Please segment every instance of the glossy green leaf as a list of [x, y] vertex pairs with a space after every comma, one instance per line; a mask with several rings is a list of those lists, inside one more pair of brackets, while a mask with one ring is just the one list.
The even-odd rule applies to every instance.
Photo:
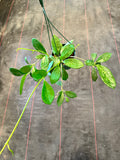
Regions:
[[94, 66], [92, 69], [92, 80], [95, 81], [97, 80], [98, 76], [97, 77], [97, 72]]
[[78, 60], [79, 59], [69, 58], [71, 59], [67, 59], [63, 61], [64, 64], [69, 67], [76, 69], [82, 68], [84, 65], [82, 61]]
[[69, 98], [67, 97], [65, 97], [66, 102], [69, 102]]
[[27, 57], [25, 57], [25, 61], [28, 65], [30, 63], [28, 62]]
[[41, 7], [44, 7], [43, 2], [43, 0], [39, 0], [39, 1], [41, 5]]
[[27, 66], [22, 66], [24, 67], [20, 68], [20, 72], [23, 72], [21, 73], [26, 74], [31, 71], [32, 67], [32, 65], [25, 65]]
[[62, 78], [63, 80], [67, 80], [68, 78], [68, 74], [64, 68], [62, 66]]
[[54, 95], [55, 97], [54, 91], [50, 84], [46, 81], [43, 82], [42, 93], [42, 99], [44, 103], [49, 105], [52, 104], [52, 103], [54, 99]]
[[101, 65], [97, 65], [97, 68], [99, 72], [99, 74], [103, 82], [109, 87], [113, 89], [116, 87], [116, 82], [114, 77], [110, 70], [106, 67]]
[[94, 61], [96, 59], [97, 55], [96, 53], [92, 53], [91, 56], [92, 60]]
[[60, 106], [61, 106], [64, 100], [64, 94], [62, 90], [61, 92], [60, 90], [59, 95], [57, 99], [57, 105]]
[[65, 91], [65, 93], [68, 97], [73, 98], [77, 97], [76, 93], [75, 93], [71, 91]]
[[62, 86], [62, 82], [61, 81], [57, 81], [56, 83], [58, 86]]
[[108, 61], [111, 57], [112, 55], [112, 53], [104, 53], [100, 56], [99, 57], [96, 62], [99, 62], [100, 63]]
[[44, 70], [36, 70], [32, 75], [32, 76], [35, 81], [39, 81], [42, 77], [46, 77], [47, 76], [47, 72]]
[[73, 44], [69, 44], [63, 47], [65, 48], [63, 49], [61, 54], [60, 59], [63, 60], [69, 57], [70, 57], [70, 55], [74, 52], [75, 48]]
[[46, 54], [47, 53], [43, 45], [42, 46], [42, 42], [41, 44], [37, 39], [33, 38], [32, 39], [32, 43], [34, 48], [39, 52]]
[[23, 75], [23, 76], [21, 80], [20, 87], [20, 96], [22, 94], [23, 88], [24, 83], [27, 76], [27, 74]]
[[50, 81], [52, 85], [53, 84], [55, 83], [59, 80], [60, 76], [60, 66], [57, 66], [52, 72], [50, 77]]
[[94, 61], [92, 60], [86, 60], [85, 63], [87, 66], [94, 66]]
[[55, 35], [54, 34], [51, 41], [52, 47], [52, 52], [57, 55], [61, 54], [60, 53], [61, 47], [62, 47], [62, 43], [61, 43], [59, 38]]
[[64, 45], [62, 47], [60, 52], [62, 53], [62, 52], [66, 46], [73, 43], [73, 40], [72, 40], [68, 42]]
[[15, 68], [9, 68], [10, 72], [15, 76], [22, 76], [23, 74], [21, 71]]
[[41, 59], [46, 55], [40, 55], [42, 54], [35, 56], [36, 59]]
[[48, 69], [49, 64], [49, 60], [48, 56], [44, 56], [41, 61], [41, 66], [40, 64], [41, 68], [41, 69], [46, 70]]

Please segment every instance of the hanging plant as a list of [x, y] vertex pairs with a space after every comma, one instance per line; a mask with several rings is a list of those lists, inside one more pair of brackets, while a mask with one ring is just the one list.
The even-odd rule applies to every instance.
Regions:
[[[112, 54], [110, 53], [104, 53], [100, 56], [97, 59], [97, 55], [96, 53], [92, 53], [91, 55], [91, 59], [86, 60], [75, 55], [75, 50], [78, 45], [76, 46], [74, 45], [72, 40], [70, 41], [57, 29], [49, 19], [46, 13], [43, 2], [42, 0], [39, 0], [40, 2], [41, 7], [43, 8], [43, 12], [45, 19], [47, 29], [48, 37], [51, 49], [51, 55], [49, 55], [42, 43], [37, 40], [38, 39], [33, 38], [32, 40], [32, 44], [34, 48], [35, 49], [19, 48], [16, 50], [22, 50], [20, 49], [31, 51], [34, 55], [36, 51], [39, 54], [35, 56], [36, 61], [33, 63], [28, 62], [27, 57], [25, 57], [25, 59], [26, 65], [21, 67], [20, 69], [15, 68], [11, 68], [9, 69], [11, 73], [15, 76], [21, 76], [20, 89], [20, 94], [21, 96], [23, 90], [25, 81], [27, 76], [30, 76], [33, 80], [37, 82], [37, 84], [30, 95], [17, 122], [13, 130], [8, 139], [5, 143], [0, 153], [1, 154], [4, 150], [6, 146], [7, 146], [9, 150], [13, 155], [13, 151], [12, 151], [9, 146], [9, 142], [13, 135], [22, 117], [31, 98], [36, 89], [40, 84], [43, 80], [42, 92], [41, 93], [42, 100], [45, 104], [50, 105], [51, 105], [54, 100], [55, 96], [57, 99], [57, 105], [60, 106], [65, 102], [63, 101], [69, 102], [71, 98], [73, 98], [77, 97], [77, 94], [72, 91], [64, 90], [63, 81], [66, 81], [69, 77], [68, 72], [67, 74], [67, 69], [79, 69], [81, 70], [85, 65], [92, 68], [92, 80], [95, 81], [98, 79], [98, 74], [103, 82], [109, 87], [113, 89], [116, 87], [116, 82], [114, 77], [111, 71], [106, 67], [102, 65], [102, 63], [107, 61], [111, 58]], [[66, 40], [66, 44], [62, 44], [60, 38], [55, 35], [54, 35], [52, 30], [53, 28]], [[52, 86], [53, 84], [58, 85], [59, 85], [61, 89], [58, 93], [55, 93], [55, 92]], [[46, 79], [47, 75], [48, 76], [50, 80], [49, 84]], [[38, 62], [39, 63], [39, 67], [37, 67]]]

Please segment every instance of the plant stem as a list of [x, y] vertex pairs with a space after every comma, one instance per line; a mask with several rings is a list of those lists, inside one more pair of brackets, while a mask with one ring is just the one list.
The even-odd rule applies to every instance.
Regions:
[[36, 50], [25, 48], [17, 48], [16, 51], [23, 50], [33, 51], [32, 52], [32, 53], [35, 52], [39, 52], [45, 55], [47, 54], [48, 55], [47, 51], [46, 53], [40, 50]]
[[37, 84], [34, 88], [27, 101], [20, 116], [12, 132], [7, 140], [4, 145], [0, 152], [0, 156], [1, 155], [5, 148], [8, 144], [14, 133], [23, 115], [30, 100], [37, 87], [38, 87], [40, 83], [43, 79], [43, 77]]
[[82, 60], [83, 61], [87, 61], [85, 59], [77, 57], [78, 56], [69, 56], [71, 57]]
[[36, 51], [37, 52], [39, 51], [31, 49], [25, 48], [17, 48], [16, 51], [22, 50], [26, 50], [34, 52]]

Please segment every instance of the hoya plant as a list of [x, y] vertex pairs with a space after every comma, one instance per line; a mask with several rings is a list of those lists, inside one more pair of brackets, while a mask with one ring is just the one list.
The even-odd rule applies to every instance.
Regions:
[[[23, 49], [33, 53], [35, 56], [36, 61], [33, 63], [29, 62], [25, 56], [25, 59], [26, 65], [18, 69], [19, 68], [11, 68], [9, 69], [11, 73], [15, 76], [20, 77], [21, 75], [20, 90], [20, 96], [22, 93], [24, 84], [27, 77], [30, 76], [33, 80], [37, 82], [35, 87], [29, 97], [17, 122], [13, 130], [0, 152], [0, 154], [3, 152], [6, 147], [7, 146], [10, 152], [13, 154], [13, 151], [10, 149], [9, 142], [13, 135], [22, 117], [31, 98], [36, 89], [40, 84], [42, 81], [42, 89], [41, 94], [42, 100], [45, 104], [50, 105], [51, 105], [55, 98], [57, 98], [57, 106], [61, 106], [65, 101], [66, 103], [70, 101], [70, 99], [77, 97], [77, 94], [70, 90], [64, 90], [63, 82], [66, 81], [69, 77], [68, 73], [68, 69], [80, 69], [80, 70], [85, 66], [91, 67], [92, 71], [92, 80], [95, 81], [98, 79], [98, 75], [105, 84], [109, 87], [113, 89], [116, 87], [116, 82], [114, 77], [112, 73], [108, 68], [103, 65], [103, 63], [107, 61], [111, 58], [112, 54], [107, 52], [102, 54], [97, 59], [97, 54], [95, 53], [91, 53], [91, 59], [84, 59], [76, 56], [75, 50], [78, 45], [76, 46], [74, 45], [72, 40], [70, 41], [65, 38], [62, 34], [53, 24], [49, 19], [46, 13], [43, 2], [44, 1], [40, 0], [40, 3], [43, 9], [43, 11], [45, 18], [47, 29], [49, 42], [50, 42], [51, 51], [47, 52], [45, 48], [41, 42], [40, 42], [35, 38], [32, 39], [32, 41], [33, 49], [23, 48], [18, 48], [17, 50]], [[61, 43], [61, 39], [58, 36], [54, 35], [52, 29], [54, 28], [66, 41], [65, 45]], [[53, 89], [53, 85], [59, 85], [61, 89], [57, 92]], [[50, 78], [45, 78], [48, 76]]]

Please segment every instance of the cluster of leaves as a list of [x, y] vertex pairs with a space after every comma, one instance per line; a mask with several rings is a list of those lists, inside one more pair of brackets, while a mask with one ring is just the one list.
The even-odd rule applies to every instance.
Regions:
[[[71, 58], [70, 57], [74, 51], [75, 49], [74, 45], [71, 43], [72, 41], [68, 43], [63, 46], [58, 37], [54, 35], [51, 41], [53, 55], [48, 55], [44, 47], [37, 39], [33, 38], [32, 41], [33, 47], [36, 49], [33, 51], [37, 51], [39, 53], [36, 57], [35, 55], [36, 61], [36, 62], [32, 64], [29, 63], [27, 59], [27, 57], [25, 57], [25, 62], [28, 64], [18, 69], [14, 68], [10, 68], [10, 72], [15, 76], [22, 76], [20, 86], [20, 94], [22, 94], [23, 86], [27, 76], [30, 75], [33, 79], [33, 80], [38, 82], [42, 80], [43, 80], [42, 93], [41, 95], [43, 102], [50, 105], [53, 102], [55, 95], [53, 88], [45, 79], [46, 76], [48, 75], [50, 79], [50, 83], [53, 84], [57, 84], [61, 86], [61, 91], [60, 91], [56, 94], [58, 95], [57, 99], [57, 103], [59, 107], [63, 102], [65, 98], [66, 102], [70, 101], [69, 100], [69, 98], [74, 98], [78, 96], [73, 92], [71, 91], [65, 91], [63, 88], [62, 80], [66, 81], [68, 78], [68, 74], [65, 68], [65, 66], [67, 66], [71, 68], [80, 68], [84, 66], [83, 62], [77, 59]], [[36, 65], [39, 61], [40, 65], [39, 66], [40, 69], [37, 68]], [[58, 80], [61, 78], [61, 81]]]
[[103, 82], [109, 87], [113, 89], [116, 87], [116, 82], [114, 77], [111, 71], [106, 67], [100, 64], [107, 61], [111, 58], [112, 54], [110, 53], [104, 53], [100, 56], [98, 58], [95, 62], [96, 57], [97, 59], [97, 55], [96, 53], [92, 53], [91, 56], [91, 60], [86, 60], [85, 63], [87, 66], [92, 66], [92, 80], [95, 81], [96, 81], [98, 77], [97, 72], [98, 69], [98, 72]]
[[[52, 84], [56, 84], [60, 86], [61, 86], [61, 90], [57, 93], [57, 103], [59, 107], [64, 101], [64, 99], [68, 102], [69, 102], [69, 98], [74, 98], [78, 96], [73, 92], [71, 91], [65, 91], [63, 88], [63, 82], [61, 81], [66, 81], [68, 78], [68, 74], [66, 69], [65, 66], [75, 69], [79, 69], [83, 67], [84, 65], [88, 66], [92, 66], [92, 81], [96, 81], [98, 77], [97, 73], [97, 69], [102, 80], [107, 86], [111, 88], [115, 88], [116, 86], [116, 82], [114, 77], [109, 69], [100, 63], [105, 62], [109, 60], [112, 54], [110, 53], [106, 53], [102, 54], [95, 62], [97, 55], [96, 53], [92, 53], [91, 56], [91, 60], [84, 60], [84, 63], [75, 56], [73, 57], [70, 56], [75, 52], [75, 47], [72, 42], [71, 40], [70, 42], [63, 45], [60, 40], [56, 35], [53, 35], [51, 42], [53, 55], [49, 55], [42, 44], [36, 39], [34, 38], [33, 37], [32, 42], [34, 49], [39, 53], [36, 57], [35, 55], [36, 61], [36, 62], [32, 64], [29, 63], [26, 57], [25, 58], [26, 65], [19, 69], [14, 68], [10, 68], [10, 71], [13, 75], [18, 76], [22, 76], [21, 82], [20, 85], [20, 94], [22, 94], [23, 86], [26, 78], [29, 74], [33, 79], [33, 80], [38, 82], [43, 80], [42, 92], [41, 95], [42, 99], [45, 104], [51, 105], [54, 99], [55, 95], [55, 93], [52, 86], [44, 79], [48, 75], [50, 79], [50, 83]], [[39, 66], [40, 68], [39, 70], [36, 66], [37, 62], [41, 63], [40, 64]]]

